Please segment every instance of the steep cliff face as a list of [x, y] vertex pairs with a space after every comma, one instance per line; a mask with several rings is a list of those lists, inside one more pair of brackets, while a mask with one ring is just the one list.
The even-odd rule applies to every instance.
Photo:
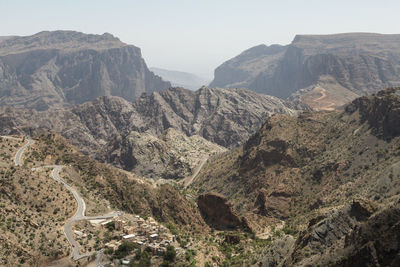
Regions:
[[[289, 46], [285, 47], [283, 53], [277, 54], [273, 62], [266, 61], [262, 55], [254, 57], [253, 64], [263, 64], [264, 66], [258, 74], [250, 79], [235, 74], [236, 80], [226, 79], [221, 86], [229, 88], [235, 87], [235, 83], [245, 82], [246, 87], [256, 92], [268, 94], [282, 98], [286, 98], [294, 94], [296, 98], [318, 109], [328, 110], [345, 104], [359, 96], [376, 92], [391, 86], [396, 86], [400, 84], [400, 35], [390, 35], [363, 33], [353, 33], [349, 34], [323, 35], [298, 35]], [[223, 64], [215, 72], [215, 78], [212, 85], [228, 75], [219, 74], [226, 72], [233, 73], [247, 66], [248, 62], [242, 59], [243, 55], [239, 55], [238, 57]], [[236, 65], [228, 64], [234, 60]]]
[[273, 45], [269, 46], [264, 45], [260, 45], [250, 48], [239, 55], [225, 62], [215, 70], [214, 80], [210, 83], [210, 87], [237, 88], [249, 88], [249, 86], [256, 77], [261, 73], [272, 75], [273, 71], [276, 67], [280, 59], [284, 54], [288, 46]]
[[119, 96], [131, 101], [145, 92], [155, 92], [170, 87], [170, 83], [163, 80], [149, 71], [141, 55], [140, 49], [134, 46], [125, 44], [109, 34], [97, 35], [90, 35], [77, 32], [65, 31], [56, 31], [54, 32], [41, 32], [32, 36], [7, 38], [0, 42], [0, 104], [18, 107], [26, 107], [44, 110], [54, 105], [79, 104], [92, 100], [99, 96], [108, 95]]

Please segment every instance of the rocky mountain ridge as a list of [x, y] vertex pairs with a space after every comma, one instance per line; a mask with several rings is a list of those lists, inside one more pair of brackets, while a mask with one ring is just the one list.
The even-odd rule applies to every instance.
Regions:
[[138, 47], [125, 44], [110, 34], [95, 35], [69, 31], [55, 31], [53, 32], [41, 32], [31, 36], [1, 38], [0, 43], [0, 104], [12, 106], [19, 108], [31, 108], [39, 110], [44, 110], [56, 106], [68, 106], [90, 101], [100, 96], [107, 95], [119, 96], [131, 101], [139, 96], [144, 92], [153, 92], [168, 88], [172, 85], [149, 71]]
[[295, 98], [319, 110], [329, 110], [343, 105], [360, 96], [373, 93], [391, 86], [398, 86], [400, 82], [400, 34], [348, 33], [346, 34], [320, 35], [297, 35], [291, 44], [284, 46], [257, 46], [226, 62], [215, 70], [215, 78], [211, 85], [229, 88], [233, 88], [238, 85], [246, 87], [256, 92], [263, 93], [283, 98], [287, 98], [293, 94]]
[[[164, 134], [166, 130], [172, 128], [189, 136], [196, 135], [224, 147], [233, 147], [245, 141], [262, 123], [268, 116], [274, 113], [281, 113], [295, 115], [299, 112], [295, 106], [270, 96], [260, 95], [244, 89], [229, 90], [225, 89], [211, 89], [205, 87], [195, 92], [179, 88], [171, 88], [165, 91], [149, 94], [145, 94], [132, 103], [118, 97], [101, 97], [93, 101], [68, 109], [54, 109], [42, 112], [5, 107], [1, 108], [0, 123], [2, 127], [2, 134], [23, 133], [32, 134], [42, 129], [46, 129], [61, 134], [87, 154], [102, 161], [112, 162], [119, 166], [129, 170], [136, 169], [133, 165], [135, 152], [131, 151], [133, 143], [130, 141], [132, 132], [151, 134], [156, 139]], [[194, 150], [202, 150], [202, 147], [209, 147], [207, 154], [212, 154], [217, 146], [207, 145], [205, 139]], [[188, 169], [182, 168], [183, 173], [187, 173]], [[179, 142], [174, 144], [178, 147], [180, 138], [175, 138]], [[158, 145], [166, 142], [157, 140]], [[169, 153], [170, 149], [161, 149], [162, 150]], [[143, 149], [147, 143], [143, 143]], [[137, 151], [142, 150], [136, 147]]]

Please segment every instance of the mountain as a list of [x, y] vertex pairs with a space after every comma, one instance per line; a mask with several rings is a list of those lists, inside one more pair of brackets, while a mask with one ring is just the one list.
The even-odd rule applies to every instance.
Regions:
[[39, 110], [45, 110], [54, 105], [63, 106], [80, 104], [94, 99], [100, 96], [109, 95], [119, 96], [131, 102], [145, 92], [149, 93], [170, 87], [170, 83], [163, 80], [149, 71], [141, 55], [140, 49], [132, 45], [127, 45], [111, 34], [95, 35], [69, 31], [54, 31], [52, 32], [41, 32], [31, 36], [17, 37], [8, 37], [0, 38], [0, 105], [8, 105], [17, 107], [32, 108]]
[[[204, 87], [195, 92], [179, 88], [171, 88], [167, 90], [150, 94], [145, 94], [131, 103], [119, 97], [104, 96], [69, 109], [53, 109], [45, 111], [36, 111], [4, 107], [0, 108], [0, 122], [2, 134], [23, 133], [32, 135], [43, 128], [60, 134], [66, 138], [83, 152], [99, 160], [111, 162], [128, 170], [141, 169], [148, 174], [144, 165], [150, 164], [142, 160], [138, 160], [137, 153], [146, 147], [147, 142], [136, 142], [140, 139], [150, 141], [154, 136], [154, 149], [151, 153], [161, 153], [158, 157], [171, 156], [171, 164], [177, 160], [182, 153], [175, 149], [176, 154], [172, 155], [171, 145], [181, 146], [192, 143], [197, 144], [190, 148], [186, 147], [187, 151], [200, 151], [208, 147], [206, 154], [212, 154], [219, 146], [209, 144], [205, 140], [201, 141], [196, 135], [220, 146], [227, 147], [233, 147], [239, 145], [258, 129], [267, 117], [275, 113], [298, 115], [296, 107], [277, 98], [265, 95], [260, 95], [244, 89], [229, 90], [225, 89], [212, 89]], [[165, 131], [172, 128], [192, 138], [186, 139], [182, 136], [173, 139], [178, 142], [169, 145], [165, 145], [165, 141], [156, 140], [158, 137], [165, 140]], [[179, 169], [187, 173], [183, 165]], [[136, 166], [139, 161], [143, 166]], [[191, 166], [188, 171], [193, 171]]]
[[322, 35], [297, 35], [288, 46], [266, 45], [257, 46], [245, 51], [238, 56], [224, 63], [215, 70], [215, 77], [210, 86], [216, 86], [228, 88], [245, 87], [253, 91], [283, 98], [293, 97], [307, 104], [318, 110], [330, 110], [343, 105], [360, 96], [377, 92], [382, 89], [400, 84], [400, 35], [390, 34], [358, 33], [348, 33], [344, 34]]
[[[247, 219], [248, 224], [258, 236], [269, 236], [280, 242], [279, 247], [288, 249], [280, 259], [275, 257], [281, 253], [267, 248], [258, 259], [257, 266], [315, 266], [316, 264], [338, 266], [395, 266], [400, 254], [399, 230], [400, 154], [400, 88], [390, 88], [371, 95], [358, 98], [345, 107], [345, 111], [319, 112], [306, 112], [297, 117], [278, 114], [271, 116], [256, 134], [255, 134], [242, 146], [229, 152], [215, 156], [205, 164], [191, 186], [195, 195], [201, 197], [212, 192], [225, 198], [235, 212]], [[218, 213], [210, 210], [206, 219], [210, 221], [218, 221]]]
[[194, 74], [185, 72], [170, 70], [163, 69], [161, 68], [151, 67], [150, 70], [165, 80], [171, 82], [172, 86], [177, 87], [181, 87], [192, 90], [196, 90], [203, 86], [208, 84], [210, 82], [209, 81]]

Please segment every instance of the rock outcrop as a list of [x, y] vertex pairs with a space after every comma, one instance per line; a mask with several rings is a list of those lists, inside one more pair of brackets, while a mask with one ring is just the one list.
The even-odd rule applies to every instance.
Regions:
[[[301, 232], [291, 252], [282, 265], [291, 266], [293, 265], [300, 266], [320, 264], [323, 265], [346, 266], [397, 266], [400, 254], [399, 229], [399, 223], [400, 213], [398, 199], [393, 203], [386, 206], [378, 211], [378, 206], [373, 201], [357, 199], [350, 205], [346, 205], [340, 208], [332, 210], [322, 216], [317, 223], [310, 225], [305, 231]], [[354, 216], [355, 209], [358, 215]], [[357, 216], [363, 214], [362, 218]]]
[[400, 135], [400, 87], [397, 87], [378, 92], [375, 96], [365, 96], [354, 100], [351, 104], [346, 107], [346, 111], [350, 113], [357, 111], [361, 114], [363, 121], [367, 121], [377, 135], [386, 138], [391, 138]]
[[263, 93], [283, 98], [291, 96], [319, 110], [330, 110], [347, 103], [359, 96], [370, 94], [391, 86], [398, 86], [400, 82], [400, 35], [361, 33], [350, 33], [346, 34], [322, 35], [297, 35], [289, 46], [258, 46], [245, 51], [238, 56], [226, 62], [215, 70], [215, 77], [211, 85], [232, 88], [239, 86], [244, 86], [256, 92]]
[[141, 55], [140, 49], [132, 45], [125, 44], [111, 34], [93, 35], [70, 31], [56, 31], [52, 32], [41, 32], [31, 36], [19, 37], [12, 37], [0, 40], [0, 104], [26, 108], [33, 108], [39, 110], [45, 110], [53, 106], [60, 106], [80, 104], [104, 95], [120, 96], [130, 101], [138, 97], [144, 92], [149, 93], [167, 88], [172, 85], [149, 71]]
[[160, 137], [156, 137], [148, 133], [141, 133], [133, 131], [126, 136], [114, 141], [107, 150], [106, 161], [114, 165], [125, 169], [149, 178], [178, 179], [184, 178], [193, 174], [194, 169], [201, 164], [203, 160], [207, 159], [209, 156], [226, 151], [226, 149], [206, 140], [198, 135], [188, 137], [182, 133], [170, 128], [163, 133]]
[[197, 202], [200, 212], [206, 222], [212, 227], [219, 230], [235, 230], [233, 229], [249, 230], [249, 227], [245, 218], [242, 218], [234, 211], [232, 206], [227, 200], [224, 196], [214, 193], [208, 193], [199, 196]]

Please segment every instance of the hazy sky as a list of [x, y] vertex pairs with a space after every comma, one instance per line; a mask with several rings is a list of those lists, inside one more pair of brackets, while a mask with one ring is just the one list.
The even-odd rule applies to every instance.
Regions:
[[217, 66], [248, 48], [263, 43], [268, 45], [276, 43], [289, 44], [296, 34], [323, 34], [345, 32], [363, 32], [400, 33], [400, 0], [278, 0], [274, 1], [264, 0], [115, 0], [0, 0], [0, 35], [30, 35], [43, 30], [74, 30], [89, 33], [111, 33], [125, 42], [140, 47], [149, 67], [157, 67], [192, 72], [200, 75], [212, 77], [213, 71]]

